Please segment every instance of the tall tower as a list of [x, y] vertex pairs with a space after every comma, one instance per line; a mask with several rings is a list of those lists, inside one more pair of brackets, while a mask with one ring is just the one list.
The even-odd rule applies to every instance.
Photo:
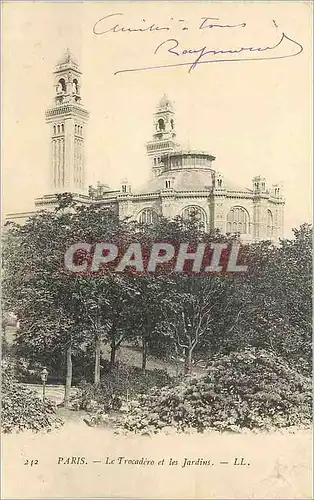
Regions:
[[84, 148], [85, 126], [88, 120], [89, 112], [83, 108], [81, 101], [81, 72], [78, 63], [68, 49], [53, 71], [55, 92], [54, 101], [54, 106], [46, 111], [46, 121], [50, 127], [51, 154], [50, 169], [51, 174], [50, 179], [50, 189], [54, 192], [65, 192], [82, 193], [84, 190]]
[[178, 147], [178, 143], [176, 142], [175, 119], [175, 114], [173, 108], [173, 104], [165, 94], [161, 99], [157, 108], [153, 116], [153, 124], [154, 128], [153, 139], [147, 143], [146, 147], [148, 156], [152, 158], [152, 166], [153, 176], [155, 177], [161, 174], [163, 170], [162, 156], [173, 151]]

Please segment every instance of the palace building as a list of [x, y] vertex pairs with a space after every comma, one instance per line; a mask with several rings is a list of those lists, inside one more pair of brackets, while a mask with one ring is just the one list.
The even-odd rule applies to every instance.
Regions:
[[89, 113], [83, 106], [81, 94], [81, 73], [78, 63], [68, 50], [53, 71], [54, 85], [54, 105], [46, 111], [46, 122], [50, 131], [50, 186], [45, 195], [35, 200], [35, 208], [33, 212], [9, 214], [7, 219], [21, 222], [38, 210], [55, 208], [56, 202], [56, 194], [65, 192], [74, 194], [74, 199], [84, 204], [95, 203], [110, 207], [122, 217], [129, 217], [144, 222], [152, 222], [160, 216], [171, 218], [180, 215], [186, 218], [197, 217], [207, 230], [218, 228], [222, 233], [239, 233], [243, 242], [258, 241], [264, 239], [276, 241], [283, 235], [284, 200], [281, 186], [277, 184], [268, 187], [265, 178], [259, 175], [253, 178], [251, 187], [242, 187], [229, 182], [227, 178], [215, 168], [215, 156], [205, 151], [182, 148], [177, 139], [175, 110], [171, 101], [164, 95], [158, 104], [152, 118], [153, 126], [152, 138], [146, 143], [147, 156], [151, 159], [151, 179], [141, 188], [133, 189], [128, 180], [121, 183], [120, 189], [114, 190], [107, 185], [99, 183], [86, 189], [85, 180], [84, 142]]

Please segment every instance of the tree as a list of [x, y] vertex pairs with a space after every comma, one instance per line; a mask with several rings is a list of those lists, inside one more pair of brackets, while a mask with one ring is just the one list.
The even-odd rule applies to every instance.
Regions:
[[158, 327], [159, 324], [162, 320], [162, 313], [161, 309], [162, 301], [162, 297], [164, 292], [161, 279], [154, 276], [144, 276], [146, 275], [136, 277], [136, 292], [131, 303], [130, 315], [132, 319], [129, 325], [137, 336], [141, 339], [142, 349], [142, 371], [146, 372], [148, 354], [151, 344], [155, 342], [155, 350], [156, 348], [156, 338], [161, 336]]
[[[216, 321], [223, 323], [222, 318], [227, 315], [229, 307], [229, 301], [225, 299], [230, 296], [229, 289], [233, 284], [233, 277], [221, 276], [199, 277], [179, 276], [172, 282], [168, 282], [168, 288], [162, 303], [164, 314], [164, 319], [162, 326], [164, 335], [169, 336], [173, 341], [176, 347], [177, 352], [183, 351], [185, 361], [184, 366], [184, 370], [186, 374], [191, 372], [194, 351], [202, 345], [207, 345], [207, 352], [213, 352], [212, 346], [215, 342], [214, 335]], [[234, 327], [244, 310], [243, 305], [232, 319], [231, 324], [224, 332], [224, 337], [227, 337], [230, 332]], [[228, 322], [225, 320], [224, 327]]]
[[72, 195], [66, 194], [59, 197], [59, 204], [54, 212], [45, 212], [39, 213], [29, 219], [24, 226], [11, 225], [7, 228], [4, 258], [4, 285], [6, 306], [16, 313], [21, 322], [21, 332], [17, 339], [17, 343], [38, 359], [44, 359], [51, 353], [57, 354], [64, 350], [67, 360], [66, 393], [65, 401], [67, 402], [72, 375], [72, 354], [83, 342], [87, 347], [93, 343], [95, 351], [95, 366], [94, 381], [97, 385], [100, 380], [100, 367], [101, 343], [110, 341], [112, 349], [112, 361], [125, 333], [121, 336], [122, 326], [122, 319], [127, 317], [125, 304], [134, 288], [129, 278], [105, 271], [98, 274], [89, 273], [78, 275], [67, 270], [64, 263], [65, 252], [74, 243], [87, 242], [93, 245], [100, 241], [109, 241], [121, 245], [133, 236], [132, 224], [119, 220], [118, 216], [106, 208], [97, 205], [85, 206], [75, 205]]
[[[116, 352], [126, 335], [126, 331], [123, 327], [125, 323], [127, 304], [134, 290], [134, 286], [128, 276], [116, 273], [107, 268], [102, 268], [96, 273], [88, 272], [78, 278], [76, 282], [76, 289], [73, 294], [71, 307], [78, 311], [78, 316], [87, 334], [91, 334], [95, 349], [95, 366], [94, 381], [95, 385], [99, 384], [100, 377], [101, 344], [109, 342], [111, 347], [111, 365], [114, 365]], [[101, 242], [108, 242], [117, 245], [120, 250], [128, 246], [134, 236], [133, 225], [126, 220], [122, 220], [112, 211], [96, 204], [88, 206], [78, 206], [72, 217], [71, 225], [73, 237], [70, 243], [86, 242], [92, 245]]]
[[278, 246], [269, 241], [264, 241], [246, 246], [244, 257], [248, 265], [248, 273], [241, 278], [241, 293], [245, 304], [245, 313], [232, 333], [234, 338], [230, 338], [231, 346], [244, 346], [244, 344], [268, 349], [289, 360], [310, 371], [311, 357], [312, 313], [312, 229], [310, 225], [304, 224], [298, 229], [293, 229], [293, 238], [281, 240]]
[[65, 404], [68, 403], [72, 374], [72, 350], [74, 343], [81, 341], [75, 315], [69, 313], [68, 306], [71, 299], [69, 293], [73, 284], [74, 278], [66, 274], [61, 266], [69, 235], [69, 224], [71, 217], [71, 212], [59, 209], [54, 212], [45, 212], [39, 213], [29, 219], [23, 227], [13, 224], [7, 225], [3, 257], [4, 272], [3, 285], [5, 307], [14, 312], [20, 321], [20, 329], [16, 340], [18, 344], [27, 348], [38, 359], [44, 359], [49, 352], [64, 349], [67, 354], [67, 369], [65, 397]]
[[[225, 275], [211, 276], [195, 276], [188, 267], [184, 273], [176, 273], [171, 266], [169, 271], [158, 276], [158, 270], [149, 288], [146, 283], [145, 291], [142, 295], [146, 298], [144, 305], [145, 312], [141, 312], [140, 316], [144, 321], [146, 312], [148, 325], [153, 323], [152, 328], [145, 326], [143, 330], [161, 333], [172, 340], [177, 355], [183, 350], [185, 361], [185, 374], [190, 372], [195, 349], [200, 346], [204, 338], [210, 339], [215, 321], [219, 318], [223, 317], [229, 306], [230, 290], [231, 285], [234, 281], [234, 277]], [[217, 231], [213, 231], [207, 234], [202, 231], [197, 220], [187, 220], [177, 217], [174, 221], [161, 220], [152, 227], [146, 227], [146, 237], [148, 241], [165, 241], [171, 243], [178, 249], [181, 243], [188, 242], [191, 250], [195, 249], [199, 243], [206, 243], [208, 247], [212, 243], [233, 243], [237, 238], [223, 236]], [[243, 310], [241, 306], [230, 328], [233, 328]], [[148, 296], [149, 290], [153, 292]]]

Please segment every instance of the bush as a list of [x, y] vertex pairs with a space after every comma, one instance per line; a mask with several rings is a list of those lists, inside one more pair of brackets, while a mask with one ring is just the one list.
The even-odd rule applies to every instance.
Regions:
[[[11, 373], [14, 378], [17, 382], [26, 383], [38, 383], [41, 379], [41, 372], [44, 367], [44, 365], [37, 362], [33, 362], [21, 357], [14, 354], [13, 356], [11, 355], [6, 358], [7, 361], [10, 365]], [[50, 370], [49, 373], [50, 376]]]
[[118, 395], [124, 397], [128, 394], [131, 397], [146, 393], [153, 387], [162, 387], [171, 384], [173, 379], [168, 374], [166, 371], [158, 369], [143, 371], [139, 367], [131, 366], [121, 363], [116, 363], [112, 368], [107, 361], [103, 369], [103, 375], [101, 380], [101, 384], [109, 393]]
[[[93, 384], [86, 382], [82, 382], [79, 387], [79, 392], [72, 400], [72, 406], [77, 409], [84, 409], [88, 411], [96, 410], [101, 408], [105, 411], [117, 410], [120, 409], [122, 402], [127, 396], [131, 398], [136, 397], [140, 394], [144, 394], [154, 387], [161, 387], [172, 384], [173, 380], [165, 371], [156, 369], [143, 373], [141, 369], [137, 367], [131, 367], [119, 362], [111, 368], [108, 361], [103, 361], [103, 374], [100, 385], [96, 388]], [[121, 401], [120, 407], [118, 402]]]
[[187, 377], [178, 386], [152, 390], [149, 394], [142, 396], [126, 417], [120, 421], [119, 425], [131, 431], [156, 432], [164, 427], [172, 426], [181, 431], [191, 428], [201, 432], [206, 429], [238, 431], [243, 428], [256, 429], [267, 429], [297, 425], [308, 425], [311, 421], [311, 385], [310, 380], [289, 367], [287, 363], [276, 356], [265, 351], [252, 348], [222, 356], [213, 358], [209, 363], [208, 373], [199, 377]]
[[[38, 383], [40, 380], [40, 373], [44, 366], [49, 371], [48, 384], [63, 384], [66, 376], [66, 351], [63, 345], [53, 351], [46, 351], [43, 356], [43, 352], [29, 351], [22, 342], [21, 345], [13, 345], [9, 354], [15, 365], [15, 376], [20, 382], [27, 383]], [[72, 353], [73, 372], [72, 385], [77, 385], [84, 380], [92, 382], [94, 373], [94, 354], [91, 348], [78, 348]]]
[[71, 408], [77, 410], [82, 409], [91, 412], [96, 412], [100, 410], [107, 412], [114, 410], [119, 410], [122, 405], [122, 401], [120, 397], [108, 391], [106, 387], [101, 385], [96, 386], [92, 384], [87, 382], [81, 383], [78, 391], [76, 395], [71, 398]]
[[3, 432], [8, 433], [15, 431], [20, 431], [29, 430], [38, 431], [44, 429], [51, 430], [62, 425], [62, 421], [56, 416], [56, 406], [52, 401], [46, 400], [45, 404], [42, 402], [35, 392], [21, 385], [14, 379], [12, 366], [4, 362], [2, 365], [2, 402], [1, 421]]

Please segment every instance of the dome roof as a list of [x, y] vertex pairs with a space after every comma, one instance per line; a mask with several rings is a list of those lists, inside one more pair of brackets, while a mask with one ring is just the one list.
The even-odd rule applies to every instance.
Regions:
[[71, 65], [78, 66], [78, 61], [70, 51], [68, 47], [66, 50], [66, 51], [62, 57], [58, 62], [57, 66], [63, 65], [68, 64], [66, 65]]
[[[136, 194], [144, 194], [157, 193], [164, 189], [165, 189], [165, 181], [168, 179], [172, 179], [172, 186], [175, 191], [203, 191], [210, 190], [212, 186], [212, 170], [207, 168], [202, 169], [200, 168], [194, 168], [188, 169], [175, 170], [171, 170], [156, 177], [147, 182], [145, 185], [133, 191]], [[247, 193], [251, 192], [251, 190], [234, 184], [225, 179], [224, 184], [226, 190]]]
[[164, 94], [159, 103], [159, 107], [162, 108], [168, 107], [172, 108], [173, 106], [172, 102], [170, 100], [167, 96], [168, 95]]
[[173, 179], [173, 189], [177, 191], [194, 191], [196, 190], [201, 191], [210, 189], [212, 185], [211, 170], [207, 169], [180, 169], [182, 170], [170, 171], [152, 179], [145, 185], [133, 193], [138, 194], [155, 193], [165, 189], [165, 180], [169, 179]]

